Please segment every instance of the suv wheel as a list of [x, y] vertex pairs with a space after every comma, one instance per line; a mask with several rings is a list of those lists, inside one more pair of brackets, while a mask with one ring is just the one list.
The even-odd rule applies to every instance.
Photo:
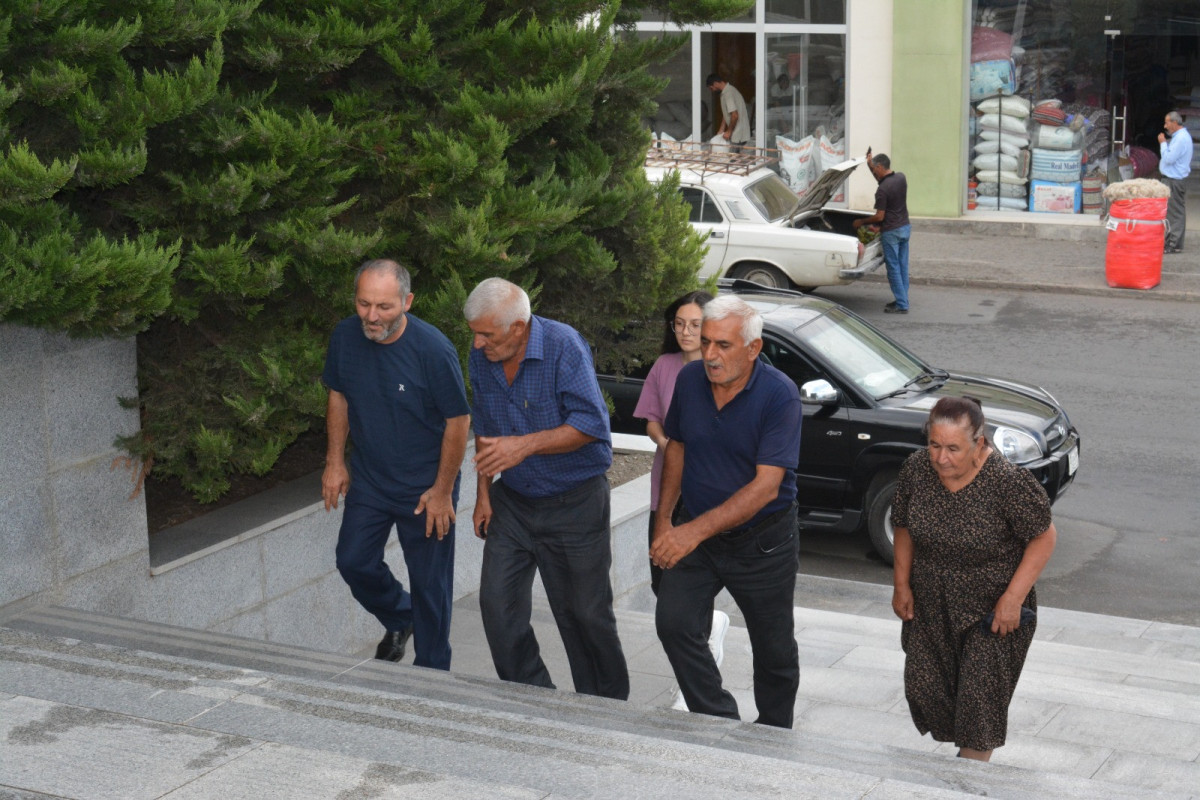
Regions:
[[791, 287], [791, 282], [779, 269], [769, 264], [758, 262], [751, 262], [740, 266], [733, 272], [732, 277], [751, 281], [772, 288], [786, 289]]
[[890, 515], [893, 497], [896, 489], [898, 472], [891, 470], [887, 470], [875, 476], [870, 484], [866, 497], [867, 530], [873, 547], [887, 565], [892, 565], [894, 556], [894, 530], [890, 521]]

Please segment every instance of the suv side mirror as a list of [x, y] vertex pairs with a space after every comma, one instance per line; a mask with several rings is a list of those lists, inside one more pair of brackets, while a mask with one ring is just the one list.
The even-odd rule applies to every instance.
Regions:
[[805, 382], [800, 388], [801, 399], [803, 404], [825, 405], [836, 405], [840, 399], [840, 392], [826, 380], [822, 379]]

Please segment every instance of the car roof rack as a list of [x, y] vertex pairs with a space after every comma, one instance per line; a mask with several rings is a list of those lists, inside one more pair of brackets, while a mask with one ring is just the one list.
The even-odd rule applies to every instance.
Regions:
[[647, 152], [645, 166], [669, 169], [687, 169], [703, 173], [725, 173], [745, 176], [756, 170], [778, 162], [778, 150], [743, 146], [736, 152], [721, 152], [713, 150], [709, 143], [655, 139]]

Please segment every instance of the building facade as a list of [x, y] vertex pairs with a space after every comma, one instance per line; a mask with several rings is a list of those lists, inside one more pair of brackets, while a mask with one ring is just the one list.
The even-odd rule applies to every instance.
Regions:
[[[909, 211], [920, 216], [959, 217], [1030, 214], [1025, 220], [1054, 222], [1064, 214], [1099, 214], [1098, 193], [1111, 181], [1154, 175], [1158, 151], [1156, 137], [1166, 111], [1179, 110], [1194, 139], [1200, 142], [1200, 6], [1192, 0], [758, 0], [753, 10], [738, 18], [684, 30], [689, 42], [661, 72], [669, 80], [655, 117], [647, 122], [657, 137], [708, 141], [720, 125], [719, 98], [703, 85], [706, 75], [716, 72], [742, 91], [751, 119], [755, 146], [779, 149], [781, 171], [798, 194], [833, 160], [885, 151], [909, 178]], [[852, 208], [871, 208], [875, 182], [861, 169], [850, 179], [844, 202]], [[638, 24], [639, 36], [663, 35], [664, 22], [648, 17]]]

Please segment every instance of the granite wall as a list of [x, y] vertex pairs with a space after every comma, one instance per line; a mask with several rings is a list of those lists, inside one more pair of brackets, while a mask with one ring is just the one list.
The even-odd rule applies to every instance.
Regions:
[[[136, 394], [136, 348], [132, 340], [81, 340], [12, 325], [0, 325], [0, 352], [7, 358], [0, 391], [0, 617], [6, 605], [53, 604], [342, 652], [355, 652], [373, 644], [379, 637], [379, 624], [356, 604], [334, 566], [334, 549], [341, 511], [326, 512], [320, 500], [319, 475], [311, 475], [148, 537], [144, 498], [131, 498], [131, 471], [113, 463], [121, 456], [112, 441], [137, 430], [138, 412], [121, 407], [117, 398]], [[649, 475], [613, 490], [613, 587], [618, 596], [648, 580], [645, 562]], [[483, 543], [469, 533], [476, 483], [468, 451], [462, 478], [458, 515], [462, 528], [456, 539], [455, 596], [459, 598], [477, 591]], [[394, 540], [386, 558], [401, 580], [408, 579], [401, 554]]]

